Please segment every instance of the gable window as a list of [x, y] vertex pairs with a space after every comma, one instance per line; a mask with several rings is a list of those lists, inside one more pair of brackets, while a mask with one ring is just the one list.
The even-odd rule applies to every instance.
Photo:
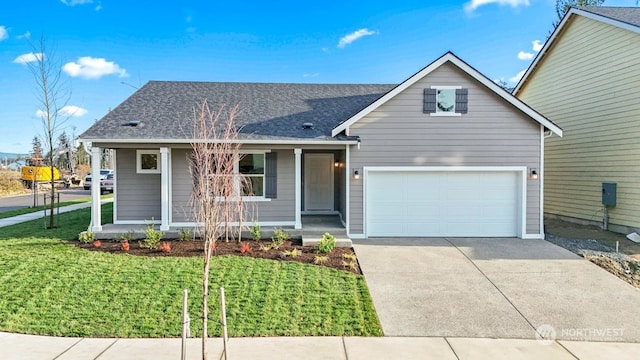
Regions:
[[424, 105], [423, 112], [428, 113], [432, 116], [459, 116], [464, 113], [467, 113], [468, 89], [464, 89], [458, 86], [430, 86], [432, 87], [424, 90]]
[[137, 173], [144, 174], [159, 174], [161, 171], [160, 164], [160, 154], [159, 150], [136, 150], [136, 165]]

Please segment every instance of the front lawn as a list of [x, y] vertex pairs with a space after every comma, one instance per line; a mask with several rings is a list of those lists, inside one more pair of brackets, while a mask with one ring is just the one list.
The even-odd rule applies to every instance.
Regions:
[[[143, 257], [86, 251], [64, 241], [74, 239], [89, 223], [89, 208], [60, 215], [60, 229], [42, 230], [42, 220], [37, 220], [0, 229], [0, 331], [67, 336], [104, 337], [180, 337], [182, 290], [189, 290], [189, 309], [192, 320], [192, 337], [202, 333], [199, 318], [201, 311], [201, 258]], [[381, 336], [382, 332], [363, 277], [345, 272], [317, 266], [233, 256], [223, 256], [212, 259], [209, 335], [220, 336], [218, 287], [226, 287], [229, 336], [328, 335]], [[113, 204], [104, 204], [103, 209], [104, 222], [109, 222]]]

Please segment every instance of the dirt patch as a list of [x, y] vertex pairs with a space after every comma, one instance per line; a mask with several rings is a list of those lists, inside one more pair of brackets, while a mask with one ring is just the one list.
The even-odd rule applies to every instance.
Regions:
[[[339, 247], [334, 248], [329, 254], [321, 254], [316, 252], [318, 248], [310, 246], [302, 246], [299, 240], [287, 240], [277, 249], [264, 250], [272, 244], [270, 240], [247, 240], [240, 243], [234, 242], [216, 242], [216, 256], [226, 255], [241, 256], [282, 261], [294, 261], [302, 263], [328, 267], [357, 274], [362, 274], [354, 252], [353, 248]], [[83, 243], [77, 242], [75, 246], [91, 251], [99, 251], [117, 254], [128, 254], [136, 256], [160, 257], [176, 257], [204, 256], [204, 243], [200, 240], [188, 240], [184, 241], [174, 240], [169, 240], [170, 251], [166, 252], [159, 249], [149, 249], [141, 247], [139, 240], [129, 241], [129, 251], [123, 250], [121, 241], [106, 241], [101, 241], [100, 247], [96, 247], [91, 243]], [[242, 244], [248, 246], [250, 251], [241, 252]], [[318, 257], [326, 256], [322, 261], [318, 261]], [[292, 254], [295, 249], [297, 254]]]
[[[626, 235], [603, 230], [599, 226], [582, 225], [555, 219], [545, 219], [546, 240], [551, 242], [575, 253], [594, 263], [636, 287], [640, 289], [640, 244], [627, 239]], [[618, 250], [616, 253], [616, 245]]]

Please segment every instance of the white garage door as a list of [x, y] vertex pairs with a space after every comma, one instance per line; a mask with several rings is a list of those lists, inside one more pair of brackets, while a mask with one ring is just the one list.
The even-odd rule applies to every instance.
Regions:
[[452, 172], [430, 171], [376, 171], [370, 170], [366, 179], [366, 228], [367, 236], [413, 236], [490, 237], [495, 236], [506, 237], [517, 236], [519, 215], [518, 206], [518, 176], [516, 172], [490, 172], [468, 171]]

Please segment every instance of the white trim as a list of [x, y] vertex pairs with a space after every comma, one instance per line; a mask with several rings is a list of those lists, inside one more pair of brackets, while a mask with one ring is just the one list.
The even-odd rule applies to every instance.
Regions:
[[519, 219], [516, 230], [517, 236], [524, 239], [532, 234], [526, 234], [527, 202], [527, 166], [368, 166], [363, 167], [363, 168], [363, 189], [362, 198], [363, 204], [362, 219], [364, 236], [368, 237], [366, 216], [367, 180], [370, 172], [451, 172], [513, 172], [517, 173], [519, 178], [518, 189], [520, 193], [519, 210]]
[[[240, 202], [238, 201], [247, 202], [269, 202], [273, 199], [267, 198], [263, 196], [242, 196], [241, 199], [236, 196], [234, 196], [229, 198], [226, 200], [233, 202]], [[226, 201], [223, 196], [218, 196], [214, 199], [219, 202], [223, 202]]]
[[170, 210], [169, 189], [169, 175], [168, 157], [170, 156], [170, 152], [169, 148], [165, 147], [161, 147], [159, 151], [160, 153], [160, 158], [161, 182], [161, 223], [160, 230], [165, 231], [169, 230], [169, 214]]
[[544, 234], [524, 234], [521, 238], [526, 240], [533, 239], [544, 240]]
[[539, 207], [539, 211], [540, 223], [539, 232], [542, 234], [544, 239], [544, 140], [544, 129], [545, 128], [541, 127], [540, 161], [539, 162], [540, 166], [538, 170], [539, 192], [539, 200], [540, 198]]
[[[284, 221], [280, 222], [276, 221], [264, 221], [262, 222], [256, 222], [258, 226], [265, 227], [276, 227], [280, 226], [285, 227], [295, 227], [295, 221]], [[195, 227], [199, 225], [194, 222], [177, 222], [171, 224], [171, 227]], [[242, 226], [247, 228], [252, 226], [254, 222], [244, 222], [243, 223], [247, 225]], [[239, 223], [237, 222], [230, 222], [229, 225], [238, 227]], [[201, 227], [204, 224], [200, 224]]]
[[101, 189], [100, 178], [101, 156], [101, 147], [92, 147], [91, 151], [92, 171], [91, 194], [91, 232], [97, 232], [102, 231], [101, 216]]
[[335, 210], [327, 211], [306, 211], [306, 210], [301, 212], [303, 216], [304, 215], [340, 215], [340, 212]]
[[168, 220], [169, 224], [171, 224], [173, 220], [173, 183], [172, 179], [173, 175], [172, 156], [172, 148], [169, 148], [168, 159], [168, 200], [169, 207], [168, 214]]
[[302, 201], [302, 148], [294, 148], [295, 165], [294, 169], [295, 183], [295, 221], [294, 225], [295, 229], [301, 229], [302, 227], [301, 217]]
[[161, 221], [160, 220], [156, 220], [154, 219], [153, 221], [145, 220], [120, 220], [114, 221], [114, 225], [146, 225], [150, 224], [157, 225], [161, 225]]
[[640, 33], [640, 27], [621, 21], [613, 19], [608, 17], [572, 7], [565, 15], [559, 24], [545, 43], [542, 49], [538, 53], [533, 61], [514, 89], [513, 94], [517, 96], [517, 95], [533, 71], [537, 68], [538, 64], [546, 55], [546, 54], [567, 25], [573, 15], [581, 16], [613, 26], [636, 33]]
[[[236, 143], [248, 145], [332, 145], [357, 144], [357, 140], [297, 140], [294, 139], [290, 140], [247, 140], [221, 141], [224, 143]], [[144, 139], [111, 139], [107, 138], [103, 139], [91, 138], [83, 138], [78, 141], [88, 142], [105, 143], [132, 144], [156, 144], [160, 143], [165, 144], [190, 144], [199, 142], [203, 139], [176, 139], [172, 138], [164, 139], [160, 138]]]
[[505, 90], [488, 78], [457, 57], [452, 52], [448, 52], [403, 82], [374, 102], [344, 122], [335, 127], [332, 131], [332, 137], [337, 135], [373, 111], [441, 66], [448, 61], [462, 70], [521, 111], [559, 136], [562, 136], [562, 129], [553, 123]]
[[113, 201], [112, 222], [114, 222], [117, 218], [118, 198], [117, 185], [118, 187], [117, 174], [117, 151], [115, 150], [112, 152], [114, 168], [113, 177], [114, 186], [113, 187]]
[[[160, 150], [150, 149], [137, 149], [136, 152], [136, 173], [141, 174], [162, 174], [162, 164]], [[157, 169], [142, 169], [142, 160], [141, 162], [142, 155], [157, 155]]]
[[345, 214], [345, 228], [347, 232], [349, 231], [350, 221], [350, 183], [351, 179], [350, 172], [350, 145], [345, 145], [345, 167], [344, 171], [345, 183], [345, 210], [344, 208]]

